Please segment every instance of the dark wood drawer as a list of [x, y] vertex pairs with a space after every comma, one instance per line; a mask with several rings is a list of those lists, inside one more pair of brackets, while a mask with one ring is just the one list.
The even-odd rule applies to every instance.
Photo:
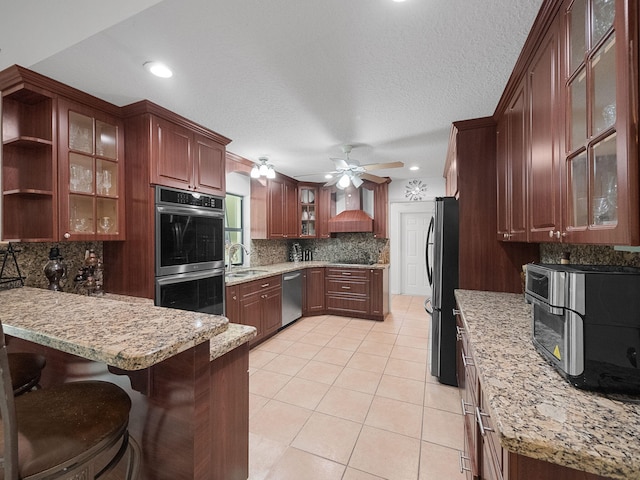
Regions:
[[364, 295], [367, 296], [369, 283], [365, 281], [358, 281], [347, 279], [341, 279], [327, 278], [325, 284], [326, 294]]
[[355, 297], [338, 296], [330, 295], [326, 295], [326, 303], [327, 311], [333, 312], [337, 312], [345, 314], [355, 313], [362, 314], [368, 314], [368, 300], [365, 296]]
[[350, 278], [368, 280], [368, 269], [342, 268], [338, 268], [326, 267], [326, 276], [331, 277]]
[[260, 292], [273, 288], [277, 288], [281, 287], [281, 276], [279, 275], [269, 277], [245, 283], [239, 285], [240, 289], [240, 294], [241, 298]]

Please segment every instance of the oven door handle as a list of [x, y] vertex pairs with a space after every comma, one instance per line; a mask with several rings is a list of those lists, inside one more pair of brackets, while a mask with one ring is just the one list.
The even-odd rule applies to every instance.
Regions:
[[553, 306], [546, 302], [539, 299], [527, 292], [525, 295], [525, 299], [528, 303], [533, 304], [538, 306], [549, 313], [555, 315], [560, 315], [558, 316], [564, 315], [565, 311], [564, 307]]
[[156, 281], [160, 286], [179, 282], [203, 279], [213, 277], [219, 276], [224, 277], [224, 269], [222, 268], [220, 269], [214, 269], [196, 272], [182, 273], [181, 274], [169, 275], [162, 277], [156, 277]]
[[172, 214], [188, 216], [198, 216], [217, 217], [224, 218], [224, 212], [219, 210], [212, 210], [195, 207], [167, 206], [161, 205], [156, 205], [156, 209], [158, 213], [163, 214]]

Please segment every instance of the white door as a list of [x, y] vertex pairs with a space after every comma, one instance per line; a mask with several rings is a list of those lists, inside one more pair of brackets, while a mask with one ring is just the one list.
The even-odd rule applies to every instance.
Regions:
[[425, 212], [421, 213], [401, 212], [401, 265], [402, 279], [401, 284], [402, 294], [409, 295], [431, 296], [431, 291], [426, 270], [425, 245], [426, 245], [428, 229], [432, 214]]

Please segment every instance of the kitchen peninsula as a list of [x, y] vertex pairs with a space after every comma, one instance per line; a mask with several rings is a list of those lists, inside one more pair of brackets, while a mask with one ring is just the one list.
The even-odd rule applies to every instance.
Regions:
[[[640, 461], [636, 448], [640, 423], [640, 404], [638, 398], [589, 392], [572, 387], [536, 352], [531, 342], [530, 321], [531, 308], [520, 294], [457, 290], [456, 298], [459, 309], [460, 343], [465, 366], [462, 371], [467, 373], [462, 393], [465, 417], [474, 430], [482, 417], [482, 425], [474, 436], [467, 436], [468, 458], [473, 457], [484, 467], [494, 465], [504, 479], [547, 479], [551, 478], [600, 480], [607, 479], [640, 480]], [[478, 394], [473, 400], [467, 394], [473, 387]], [[470, 437], [479, 442], [477, 449], [469, 444]], [[471, 403], [479, 401], [479, 407], [474, 410]]]
[[0, 291], [0, 317], [6, 334], [10, 351], [31, 351], [43, 353], [48, 359], [41, 382], [44, 388], [58, 383], [96, 378], [116, 383], [125, 389], [131, 398], [130, 433], [142, 447], [142, 479], [177, 479], [246, 480], [248, 474], [248, 341], [255, 336], [255, 328], [228, 323], [226, 317], [155, 307], [149, 302], [112, 300], [26, 287]]

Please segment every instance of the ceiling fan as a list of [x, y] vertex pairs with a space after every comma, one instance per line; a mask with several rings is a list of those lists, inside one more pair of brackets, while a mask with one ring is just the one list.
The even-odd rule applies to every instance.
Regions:
[[342, 148], [346, 158], [331, 158], [335, 165], [336, 170], [327, 173], [334, 176], [324, 186], [331, 186], [335, 185], [341, 189], [347, 188], [351, 183], [358, 189], [365, 179], [375, 183], [384, 183], [387, 179], [367, 172], [373, 170], [404, 167], [404, 162], [396, 162], [384, 163], [366, 164], [362, 165], [356, 160], [350, 159], [349, 155], [353, 147], [352, 145], [344, 145]]

